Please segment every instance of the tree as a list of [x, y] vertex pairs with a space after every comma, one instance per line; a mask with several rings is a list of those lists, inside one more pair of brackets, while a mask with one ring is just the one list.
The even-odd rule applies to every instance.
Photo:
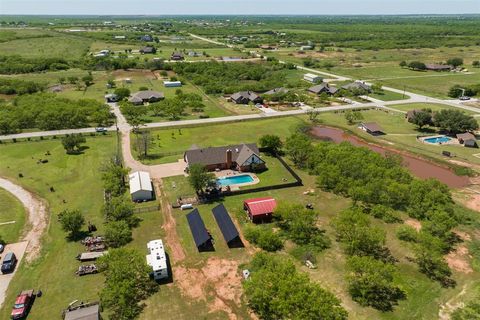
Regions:
[[81, 145], [86, 142], [86, 138], [82, 136], [77, 134], [71, 134], [62, 138], [61, 142], [67, 154], [76, 154], [80, 152], [81, 150]]
[[122, 100], [130, 96], [130, 90], [127, 88], [117, 88], [114, 90], [114, 94], [118, 96], [118, 100]]
[[151, 138], [150, 131], [142, 131], [136, 133], [136, 141], [137, 151], [140, 157], [140, 158], [144, 159], [148, 157], [148, 152], [150, 148], [151, 144]]
[[284, 231], [288, 238], [298, 245], [310, 245], [318, 251], [328, 248], [331, 244], [329, 239], [325, 235], [325, 231], [318, 228], [317, 225], [317, 219], [318, 215], [315, 211], [307, 209], [300, 204], [291, 204], [281, 203], [276, 207], [274, 216], [280, 228]]
[[420, 71], [426, 70], [426, 67], [425, 63], [417, 61], [413, 61], [409, 63], [408, 66], [410, 69]]
[[202, 193], [205, 188], [206, 188], [211, 181], [215, 179], [215, 174], [208, 172], [204, 166], [200, 164], [191, 164], [188, 169], [189, 176], [188, 177], [189, 182], [193, 189], [198, 193]]
[[177, 97], [174, 98], [169, 100], [165, 100], [161, 102], [163, 109], [163, 114], [172, 120], [176, 120], [180, 119], [181, 116], [185, 110], [186, 105], [184, 100], [181, 99]]
[[132, 126], [134, 132], [138, 131], [138, 128], [144, 123], [144, 119], [143, 118], [147, 113], [147, 108], [144, 106], [135, 106], [128, 103], [125, 103], [121, 104], [121, 111], [126, 118], [127, 118], [129, 122]]
[[477, 130], [479, 126], [475, 118], [462, 112], [462, 111], [450, 109], [443, 109], [435, 114], [434, 121], [434, 125], [442, 130], [445, 130], [452, 134], [472, 131]]
[[452, 273], [448, 265], [445, 261], [441, 253], [435, 251], [428, 247], [421, 245], [417, 246], [415, 251], [416, 261], [418, 265], [421, 272], [431, 279], [437, 281], [444, 287], [454, 287], [456, 283], [451, 277]]
[[82, 81], [83, 81], [86, 87], [88, 87], [92, 85], [93, 83], [93, 76], [89, 74], [87, 75], [83, 77], [82, 76]]
[[131, 201], [126, 200], [122, 195], [118, 197], [113, 197], [108, 201], [104, 204], [103, 209], [106, 221], [125, 221], [129, 226], [133, 226], [138, 223], [138, 219], [134, 215], [134, 207]]
[[248, 227], [245, 231], [245, 237], [249, 242], [253, 243], [261, 248], [266, 251], [271, 252], [277, 251], [283, 248], [283, 242], [279, 235], [270, 229], [255, 226], [251, 226], [253, 227]]
[[451, 320], [476, 320], [480, 319], [480, 304], [477, 299], [469, 302], [465, 305], [464, 306], [453, 311], [452, 315], [451, 316]]
[[113, 159], [112, 159], [102, 166], [102, 179], [104, 187], [106, 193], [114, 197], [120, 197], [125, 193], [126, 189], [125, 178], [129, 171], [129, 170], [118, 163]]
[[472, 62], [472, 66], [475, 68], [480, 68], [480, 61], [476, 60]]
[[85, 220], [82, 214], [79, 210], [63, 210], [58, 216], [61, 225], [63, 230], [70, 233], [68, 237], [74, 238], [77, 236], [85, 222]]
[[464, 62], [462, 58], [454, 57], [455, 58], [448, 59], [447, 62], [448, 65], [452, 65], [455, 69], [456, 68], [459, 66], [463, 65]]
[[345, 113], [345, 118], [350, 125], [351, 125], [359, 121], [363, 120], [363, 116], [360, 111], [356, 111], [348, 110]]
[[76, 84], [78, 81], [78, 77], [74, 76], [70, 76], [66, 79], [68, 80], [70, 84]]
[[310, 139], [305, 135], [300, 133], [296, 133], [291, 136], [287, 138], [285, 146], [286, 152], [289, 156], [295, 165], [301, 168], [305, 167], [307, 163], [312, 147]]
[[416, 125], [420, 130], [424, 127], [433, 124], [432, 119], [432, 111], [429, 109], [424, 109], [416, 111], [415, 111], [413, 115], [408, 121]]
[[105, 283], [100, 293], [100, 299], [103, 306], [109, 310], [109, 315], [112, 319], [125, 320], [130, 320], [136, 318], [141, 312], [144, 305], [140, 303], [147, 298], [157, 290], [157, 284], [148, 276], [152, 269], [146, 263], [144, 254], [132, 248], [121, 248], [117, 249], [112, 249], [105, 255], [98, 259], [97, 265], [99, 269], [105, 275]]
[[267, 149], [270, 153], [274, 154], [274, 155], [279, 153], [281, 151], [283, 144], [279, 136], [274, 135], [270, 135], [266, 134], [268, 135], [263, 135], [259, 140], [261, 147]]
[[317, 284], [310, 281], [306, 274], [297, 272], [295, 266], [290, 260], [264, 253], [259, 253], [254, 256], [249, 268], [252, 272], [249, 280], [243, 282], [245, 292], [249, 305], [256, 314], [262, 319], [272, 320], [275, 319], [311, 319], [334, 320], [342, 320], [347, 319], [348, 314], [334, 295]]
[[463, 95], [464, 89], [459, 85], [454, 85], [449, 89], [448, 96], [454, 98], [458, 98]]
[[130, 242], [132, 238], [132, 232], [128, 224], [123, 220], [118, 221], [112, 221], [107, 223], [105, 229], [105, 236], [106, 242], [109, 247], [116, 248], [123, 246]]
[[394, 284], [394, 274], [397, 272], [395, 266], [375, 259], [371, 257], [359, 257], [355, 256], [349, 258], [347, 264], [349, 272], [347, 276], [348, 290], [353, 300], [363, 306], [370, 306], [382, 311], [392, 311], [394, 306], [398, 304], [398, 301], [406, 298], [406, 292]]
[[382, 83], [381, 83], [375, 82], [377, 83], [373, 83], [371, 87], [372, 91], [377, 94], [383, 94], [383, 92], [384, 92]]
[[400, 62], [399, 65], [402, 69], [403, 68], [407, 67], [407, 62], [403, 60], [403, 61]]
[[343, 211], [335, 217], [332, 223], [335, 229], [337, 236], [337, 240], [343, 243], [346, 253], [352, 256], [370, 256], [376, 259], [382, 260], [386, 262], [392, 261], [392, 258], [388, 250], [388, 248], [384, 247], [386, 236], [384, 231], [377, 227], [372, 227], [368, 216], [358, 207], [353, 207]]

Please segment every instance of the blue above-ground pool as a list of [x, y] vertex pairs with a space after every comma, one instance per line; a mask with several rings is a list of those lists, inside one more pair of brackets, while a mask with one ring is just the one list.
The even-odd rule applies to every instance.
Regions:
[[238, 176], [234, 176], [222, 177], [217, 179], [217, 183], [222, 186], [227, 186], [241, 184], [249, 183], [254, 182], [254, 179], [249, 175], [236, 175]]
[[427, 138], [423, 141], [431, 144], [439, 144], [446, 143], [452, 140], [452, 139], [446, 136], [440, 136], [438, 137]]

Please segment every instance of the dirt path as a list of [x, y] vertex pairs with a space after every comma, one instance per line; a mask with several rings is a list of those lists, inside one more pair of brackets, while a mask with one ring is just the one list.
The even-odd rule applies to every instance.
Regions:
[[41, 199], [32, 193], [4, 178], [0, 178], [0, 187], [3, 188], [20, 200], [26, 209], [28, 216], [28, 222], [29, 226], [28, 231], [25, 232], [22, 239], [29, 242], [26, 250], [26, 260], [29, 262], [33, 261], [39, 255], [41, 247], [41, 238], [47, 226], [48, 220], [48, 208], [46, 200]]
[[168, 202], [167, 197], [163, 188], [163, 184], [161, 180], [155, 179], [153, 181], [157, 195], [157, 199], [159, 199], [161, 207], [161, 212], [163, 213], [164, 217], [163, 229], [165, 230], [165, 241], [171, 250], [171, 255], [172, 265], [180, 262], [185, 259], [185, 253], [180, 243], [180, 239], [177, 232], [176, 227], [176, 222], [173, 216], [172, 208]]

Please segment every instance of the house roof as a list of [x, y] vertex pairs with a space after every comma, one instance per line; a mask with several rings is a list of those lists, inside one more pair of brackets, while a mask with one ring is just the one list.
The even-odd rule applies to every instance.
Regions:
[[238, 231], [231, 219], [226, 209], [222, 203], [211, 210], [221, 231], [223, 235], [226, 242], [228, 243], [235, 239], [239, 237]]
[[188, 214], [187, 215], [187, 220], [195, 243], [197, 247], [197, 248], [203, 245], [209, 241], [210, 240], [210, 236], [208, 233], [204, 223], [199, 213], [198, 209], [194, 209], [193, 211]]
[[429, 70], [449, 70], [453, 69], [453, 66], [449, 65], [437, 64], [426, 64], [426, 68]]
[[261, 97], [254, 92], [250, 91], [241, 91], [243, 92], [238, 92], [231, 95], [231, 98], [236, 101], [242, 99], [247, 99], [251, 101], [257, 100], [257, 99]]
[[289, 91], [289, 90], [283, 87], [279, 87], [281, 88], [276, 88], [271, 90], [264, 93], [266, 95], [271, 95], [279, 93], [288, 93]]
[[151, 46], [146, 46], [142, 48], [141, 47], [140, 51], [146, 53], [153, 53], [155, 50], [155, 48]]
[[368, 131], [373, 132], [384, 132], [382, 128], [376, 123], [374, 122], [370, 122], [368, 123], [362, 123], [361, 126], [362, 126], [368, 130]]
[[226, 154], [227, 150], [232, 150], [232, 161], [236, 162], [240, 164], [244, 163], [253, 153], [259, 156], [259, 150], [256, 144], [241, 144], [239, 145], [235, 145], [219, 147], [215, 147], [191, 149], [185, 152], [185, 157], [189, 165], [194, 164], [211, 165], [218, 164], [226, 162]]
[[65, 314], [64, 320], [96, 320], [100, 319], [99, 316], [99, 304], [95, 304], [90, 306], [86, 307], [79, 308], [71, 311], [67, 311]]
[[371, 87], [363, 82], [356, 81], [352, 83], [350, 83], [348, 84], [341, 87], [341, 88], [346, 90], [359, 89], [367, 91], [371, 91]]
[[183, 53], [179, 52], [174, 52], [173, 54], [172, 52], [172, 57], [182, 57], [183, 58], [184, 57]]
[[149, 172], [139, 171], [138, 171], [129, 175], [130, 194], [132, 194], [139, 191], [148, 191], [152, 192], [153, 190]]
[[456, 136], [458, 140], [461, 140], [465, 141], [470, 140], [476, 140], [475, 134], [474, 136], [472, 133], [467, 132], [465, 133], [457, 134]]
[[307, 90], [313, 93], [318, 94], [325, 92], [332, 94], [335, 94], [338, 90], [337, 88], [328, 86], [328, 83], [321, 83], [321, 84], [311, 87]]
[[248, 210], [252, 216], [262, 215], [266, 214], [271, 213], [276, 209], [277, 204], [275, 199], [271, 197], [265, 197], [261, 198], [257, 198], [245, 200], [244, 203], [247, 206]]
[[140, 91], [135, 93], [130, 97], [129, 101], [132, 102], [137, 102], [141, 101], [139, 99], [143, 100], [142, 101], [146, 100], [155, 99], [162, 99], [165, 97], [164, 96], [163, 92], [159, 92], [151, 90], [146, 90], [144, 91]]

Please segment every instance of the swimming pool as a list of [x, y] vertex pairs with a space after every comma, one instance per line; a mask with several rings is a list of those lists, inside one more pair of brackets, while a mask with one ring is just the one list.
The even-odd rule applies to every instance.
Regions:
[[439, 144], [446, 143], [452, 140], [452, 139], [446, 136], [439, 136], [437, 137], [425, 138], [423, 141], [427, 143], [434, 144]]
[[226, 177], [222, 177], [217, 179], [217, 183], [222, 186], [227, 186], [243, 184], [255, 182], [252, 176], [246, 174], [244, 175], [230, 176]]

